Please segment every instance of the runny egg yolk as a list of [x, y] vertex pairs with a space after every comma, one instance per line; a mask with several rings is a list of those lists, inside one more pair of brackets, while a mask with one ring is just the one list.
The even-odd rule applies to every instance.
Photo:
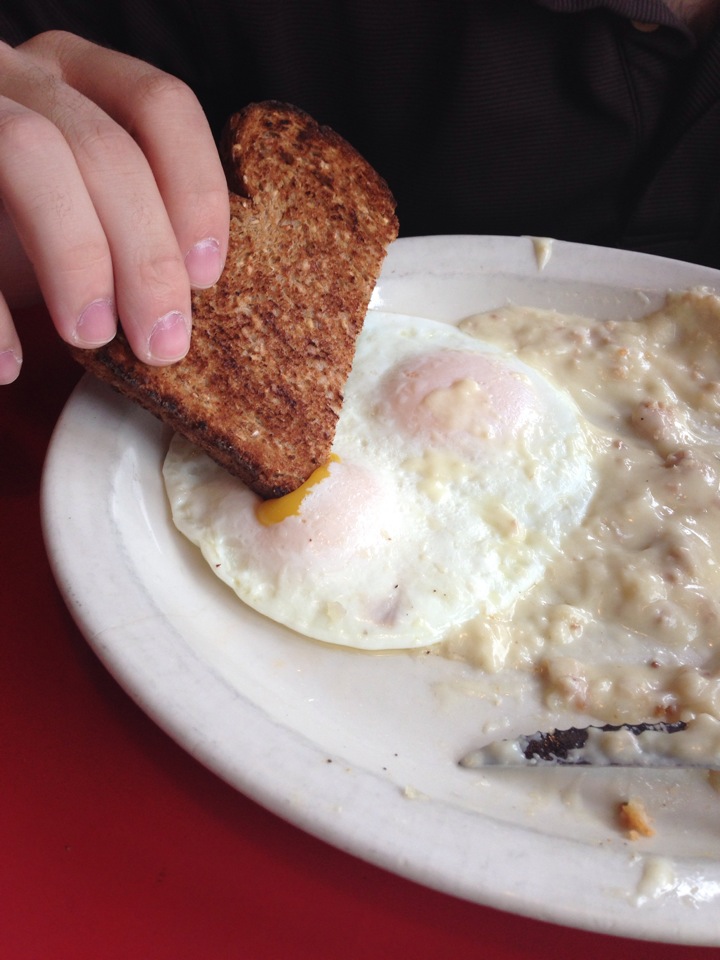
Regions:
[[258, 521], [265, 526], [270, 526], [281, 522], [288, 517], [299, 515], [302, 504], [310, 489], [329, 476], [330, 464], [334, 462], [339, 462], [340, 458], [336, 454], [331, 454], [329, 462], [318, 467], [300, 487], [284, 496], [259, 502], [255, 508], [255, 514]]

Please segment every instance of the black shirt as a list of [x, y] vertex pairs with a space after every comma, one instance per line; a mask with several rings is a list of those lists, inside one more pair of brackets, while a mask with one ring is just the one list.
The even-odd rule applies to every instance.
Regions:
[[[65, 28], [152, 62], [183, 79], [195, 90], [217, 132], [229, 114], [250, 100], [276, 98], [294, 102], [347, 137], [387, 179], [397, 199], [402, 234], [465, 233], [549, 236], [652, 252], [720, 267], [720, 29], [700, 41], [657, 0], [348, 0], [105, 0], [2, 0], [0, 35], [13, 44], [47, 28]], [[659, 24], [653, 32], [637, 30], [634, 20]]]

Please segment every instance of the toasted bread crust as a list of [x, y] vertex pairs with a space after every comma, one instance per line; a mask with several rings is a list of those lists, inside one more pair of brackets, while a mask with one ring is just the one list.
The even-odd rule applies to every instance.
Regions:
[[264, 497], [276, 497], [297, 488], [329, 456], [354, 348], [388, 244], [398, 235], [394, 201], [386, 184], [365, 160], [333, 130], [321, 126], [296, 107], [272, 101], [250, 105], [229, 120], [221, 148], [228, 176], [231, 206], [230, 244], [225, 271], [216, 287], [193, 293], [193, 337], [187, 358], [169, 367], [149, 367], [135, 358], [121, 333], [110, 344], [95, 351], [73, 350], [75, 357], [89, 370], [153, 413]]

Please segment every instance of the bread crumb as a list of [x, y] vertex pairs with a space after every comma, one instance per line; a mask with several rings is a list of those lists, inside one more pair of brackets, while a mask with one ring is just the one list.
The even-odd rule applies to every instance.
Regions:
[[630, 840], [635, 841], [642, 837], [650, 837], [655, 835], [651, 820], [644, 806], [640, 801], [631, 799], [620, 803], [618, 810], [620, 822], [625, 829]]

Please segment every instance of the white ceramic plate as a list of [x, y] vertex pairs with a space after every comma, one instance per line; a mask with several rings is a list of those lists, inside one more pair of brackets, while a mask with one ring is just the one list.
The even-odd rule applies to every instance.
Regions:
[[[457, 759], [493, 732], [499, 736], [532, 731], [551, 720], [508, 680], [476, 676], [464, 665], [421, 654], [366, 655], [307, 641], [247, 610], [214, 575], [171, 524], [160, 469], [169, 437], [157, 421], [88, 377], [77, 387], [57, 426], [44, 472], [43, 511], [47, 547], [60, 588], [83, 633], [110, 671], [144, 709], [188, 751], [244, 793], [300, 827], [345, 850], [419, 882], [473, 901], [555, 922], [636, 938], [720, 945], [720, 796], [700, 771], [624, 772], [604, 770], [491, 770], [478, 773], [457, 767]], [[702, 284], [720, 289], [720, 272], [634, 254], [555, 242], [543, 269], [529, 238], [436, 237], [399, 240], [392, 246], [371, 308], [453, 321], [507, 301], [609, 318], [640, 315], [661, 302], [664, 291]], [[619, 798], [643, 798], [655, 815], [656, 837], [633, 844], [623, 836], [614, 817]]]

